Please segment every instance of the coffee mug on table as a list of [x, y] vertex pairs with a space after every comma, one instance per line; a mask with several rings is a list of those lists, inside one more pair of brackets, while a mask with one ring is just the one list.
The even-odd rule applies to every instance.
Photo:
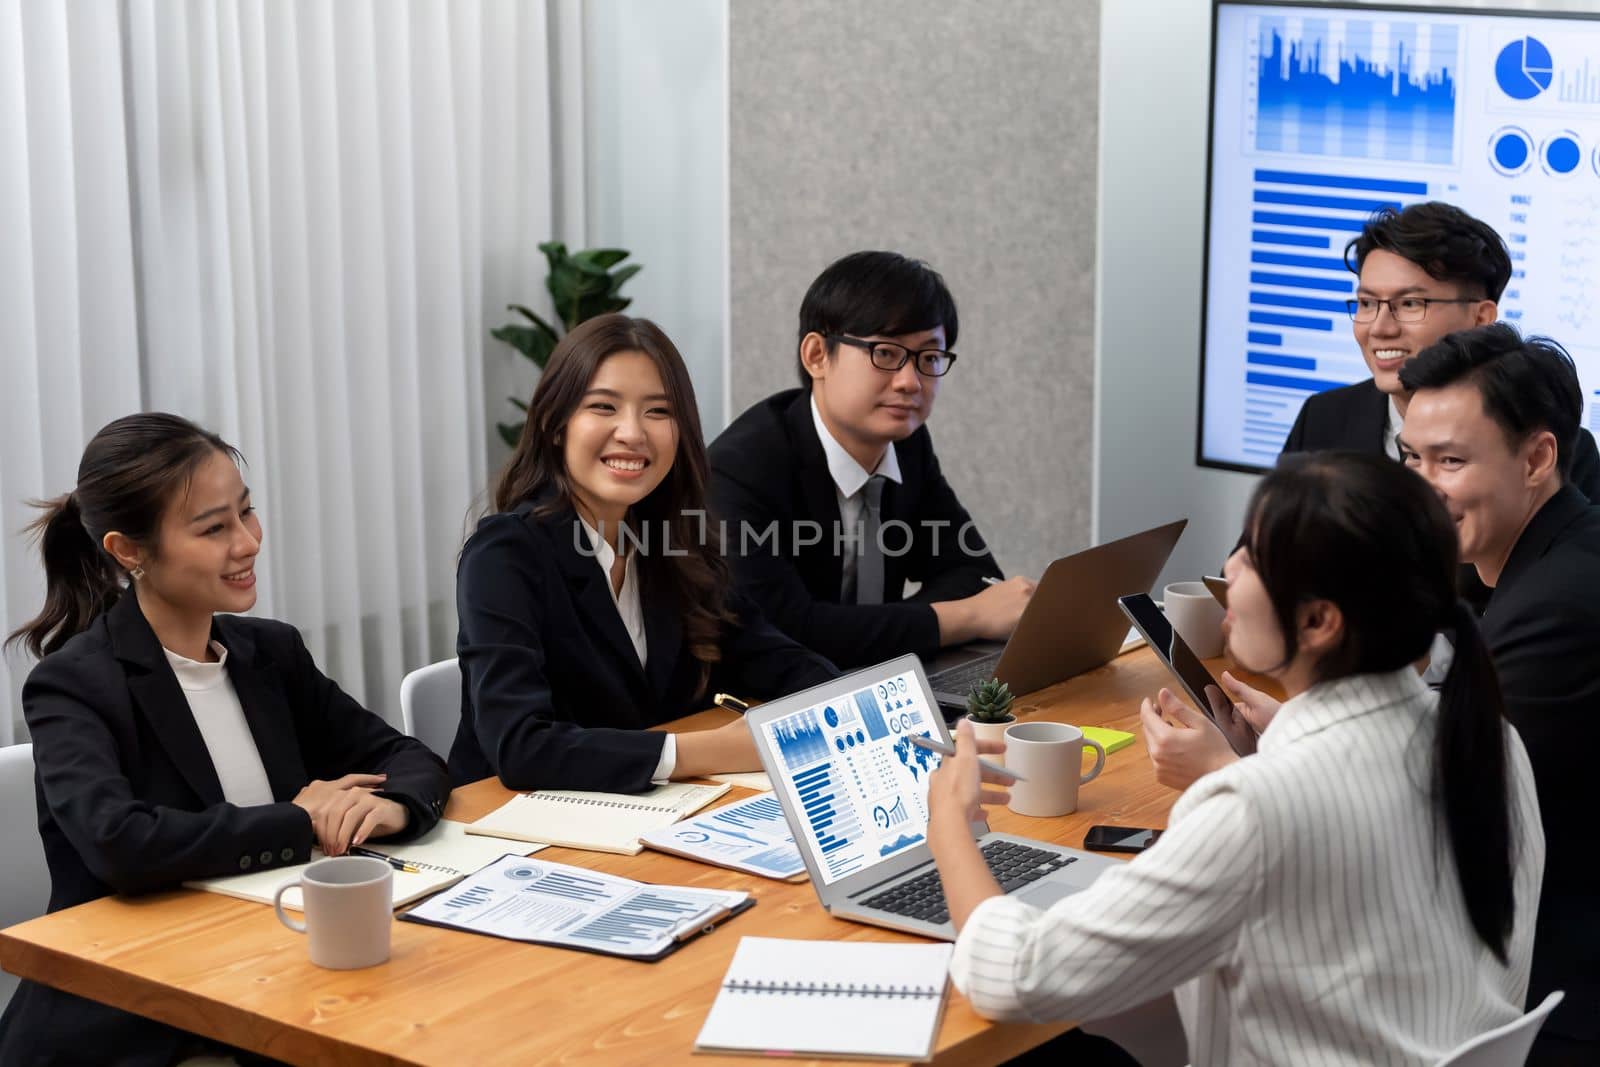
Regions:
[[[307, 934], [310, 960], [316, 965], [332, 969], [358, 969], [384, 963], [390, 956], [393, 870], [383, 859], [345, 856], [321, 859], [309, 865], [298, 878], [279, 887], [273, 900], [278, 919], [293, 931]], [[301, 892], [305, 922], [297, 922], [286, 914], [282, 899], [286, 891], [297, 886]]]
[[[1014, 724], [1005, 731], [1005, 766], [1026, 780], [1011, 783], [1009, 808], [1017, 814], [1044, 817], [1064, 815], [1077, 810], [1079, 786], [1092, 780], [1103, 770], [1106, 754], [1101, 743], [1085, 737], [1078, 727], [1056, 722], [1035, 721]], [[1093, 747], [1097, 754], [1096, 763], [1086, 775], [1082, 771], [1082, 755], [1085, 745]]]
[[1223, 650], [1221, 626], [1226, 611], [1203, 583], [1198, 581], [1185, 581], [1166, 585], [1163, 596], [1164, 608], [1168, 621], [1198, 658], [1205, 659], [1221, 655]]

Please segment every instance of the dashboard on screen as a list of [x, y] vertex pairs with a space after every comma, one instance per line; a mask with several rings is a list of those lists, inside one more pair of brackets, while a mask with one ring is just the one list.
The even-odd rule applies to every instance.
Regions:
[[1344, 260], [1345, 246], [1375, 209], [1427, 200], [1447, 200], [1495, 227], [1509, 246], [1515, 273], [1500, 303], [1501, 319], [1564, 344], [1577, 364], [1586, 399], [1585, 425], [1600, 430], [1600, 21], [1594, 18], [1372, 6], [1349, 7], [1222, 2], [1215, 9], [1198, 459], [1202, 465], [1254, 470], [1272, 466], [1306, 397], [1370, 377], [1352, 335], [1346, 304], [1356, 283]]

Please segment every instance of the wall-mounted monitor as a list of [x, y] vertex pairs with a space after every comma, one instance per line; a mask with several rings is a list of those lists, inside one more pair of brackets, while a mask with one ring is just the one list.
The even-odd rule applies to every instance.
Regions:
[[1592, 17], [1405, 7], [1220, 3], [1214, 16], [1198, 463], [1248, 471], [1272, 466], [1306, 397], [1368, 377], [1346, 308], [1356, 283], [1344, 260], [1345, 246], [1375, 209], [1433, 199], [1451, 202], [1497, 228], [1510, 248], [1515, 273], [1500, 303], [1501, 319], [1563, 343], [1577, 363], [1587, 403], [1584, 424], [1600, 428], [1600, 21]]

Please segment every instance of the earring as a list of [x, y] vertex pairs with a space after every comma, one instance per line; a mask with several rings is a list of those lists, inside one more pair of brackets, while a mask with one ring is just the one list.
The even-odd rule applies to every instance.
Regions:
[[135, 566], [129, 573], [130, 578], [135, 581], [143, 579], [145, 575], [145, 573], [142, 566]]

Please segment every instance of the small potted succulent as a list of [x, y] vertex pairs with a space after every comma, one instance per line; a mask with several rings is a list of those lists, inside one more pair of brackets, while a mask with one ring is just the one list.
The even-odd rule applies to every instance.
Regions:
[[[992, 678], [975, 686], [967, 697], [968, 720], [972, 723], [974, 733], [978, 739], [1003, 742], [1005, 729], [1017, 720], [1011, 711], [1013, 700], [1008, 684]], [[998, 754], [989, 758], [995, 762], [1003, 762]]]

